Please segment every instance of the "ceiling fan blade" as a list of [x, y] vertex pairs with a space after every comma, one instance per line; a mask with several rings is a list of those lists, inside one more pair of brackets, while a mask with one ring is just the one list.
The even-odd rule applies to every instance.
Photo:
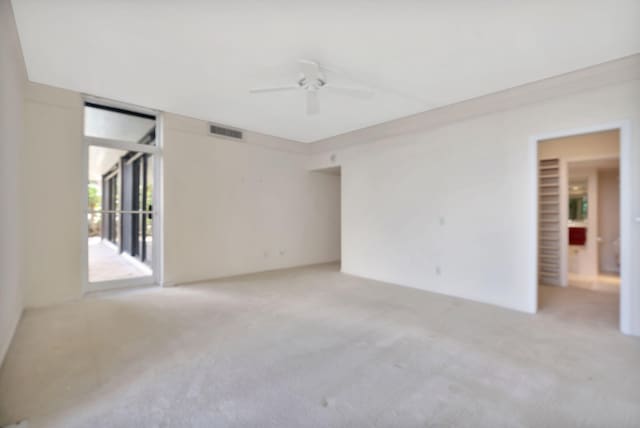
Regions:
[[300, 89], [299, 85], [295, 84], [291, 84], [289, 85], [277, 86], [273, 87], [257, 88], [253, 88], [248, 91], [251, 93], [262, 93], [271, 92], [286, 91]]
[[314, 115], [318, 113], [319, 111], [319, 106], [317, 92], [315, 91], [307, 91], [306, 94], [306, 111], [307, 115]]
[[319, 64], [313, 61], [307, 60], [302, 60], [302, 59], [298, 61], [300, 65], [301, 70], [307, 80], [312, 81], [317, 80], [320, 76], [320, 68]]
[[363, 88], [348, 87], [338, 86], [331, 84], [326, 84], [325, 88], [331, 92], [339, 94], [351, 96], [359, 98], [366, 99], [373, 97], [374, 93], [372, 90]]

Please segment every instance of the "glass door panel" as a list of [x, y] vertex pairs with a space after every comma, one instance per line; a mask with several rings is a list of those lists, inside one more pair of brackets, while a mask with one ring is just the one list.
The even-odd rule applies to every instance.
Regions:
[[153, 163], [153, 155], [96, 146], [89, 146], [88, 222], [89, 226], [88, 254], [90, 283], [149, 277], [153, 275], [151, 263], [152, 249], [153, 213], [151, 204], [153, 175], [148, 173], [148, 165]]

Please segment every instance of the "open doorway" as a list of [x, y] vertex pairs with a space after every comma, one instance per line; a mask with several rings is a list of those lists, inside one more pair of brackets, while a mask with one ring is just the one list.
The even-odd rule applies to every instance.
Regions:
[[157, 283], [158, 266], [156, 262], [159, 242], [159, 233], [155, 224], [158, 212], [157, 196], [157, 173], [160, 154], [156, 136], [156, 119], [155, 114], [90, 102], [86, 102], [84, 110], [84, 131], [87, 156], [87, 184], [86, 190], [87, 212], [87, 250], [86, 257], [87, 263], [86, 290], [89, 291]]
[[538, 198], [537, 263], [538, 302], [541, 309], [563, 306], [558, 310], [576, 313], [579, 318], [593, 318], [624, 329], [624, 321], [630, 302], [626, 301], [623, 287], [628, 286], [621, 277], [624, 263], [623, 224], [621, 205], [625, 197], [621, 192], [621, 157], [628, 155], [621, 147], [621, 126], [607, 129], [573, 133], [536, 139], [537, 159], [537, 194]]
[[322, 215], [326, 215], [331, 225], [331, 232], [327, 237], [328, 244], [335, 256], [336, 263], [338, 264], [337, 269], [341, 271], [342, 245], [342, 170], [341, 166], [333, 166], [333, 167], [313, 169], [311, 173], [317, 174], [324, 179], [320, 181], [327, 192], [325, 202], [321, 208]]

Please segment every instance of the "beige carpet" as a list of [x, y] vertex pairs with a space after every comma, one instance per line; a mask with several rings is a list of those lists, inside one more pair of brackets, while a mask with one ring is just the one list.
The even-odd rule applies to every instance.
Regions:
[[334, 264], [254, 275], [170, 289], [154, 289], [114, 294], [25, 313], [0, 374], [0, 425], [28, 417], [31, 427], [404, 427], [455, 426], [492, 427], [640, 427], [640, 341], [617, 332], [617, 295], [586, 290], [542, 288], [542, 311], [535, 316], [340, 274]]

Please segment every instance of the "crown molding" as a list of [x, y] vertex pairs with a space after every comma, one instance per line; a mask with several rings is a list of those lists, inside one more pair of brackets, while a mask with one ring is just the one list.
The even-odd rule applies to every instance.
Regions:
[[456, 103], [437, 108], [424, 112], [342, 134], [310, 143], [312, 153], [321, 153], [345, 148], [399, 135], [425, 131], [468, 119], [511, 109], [593, 89], [640, 79], [640, 54], [635, 54], [630, 56], [571, 72]]

